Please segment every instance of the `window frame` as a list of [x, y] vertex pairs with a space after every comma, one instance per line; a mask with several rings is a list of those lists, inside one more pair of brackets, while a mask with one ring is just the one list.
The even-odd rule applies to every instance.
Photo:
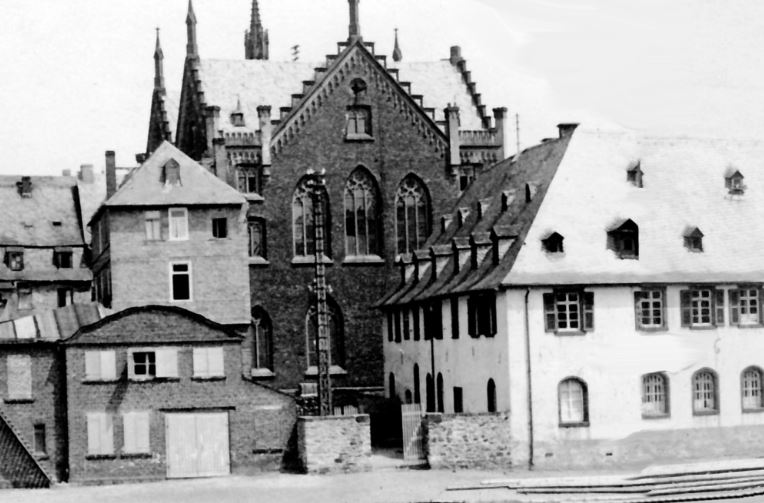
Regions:
[[[432, 231], [431, 200], [429, 190], [424, 182], [418, 177], [412, 174], [407, 174], [397, 186], [394, 202], [395, 206], [395, 239], [397, 255], [412, 253], [423, 245]], [[405, 249], [401, 249], [402, 243]], [[415, 217], [412, 222], [411, 216]], [[410, 234], [413, 229], [413, 236]], [[401, 212], [403, 217], [401, 221]]]
[[[83, 354], [83, 358], [85, 366], [83, 382], [109, 382], [117, 380], [116, 363], [116, 352], [113, 350], [86, 350]], [[96, 373], [94, 368], [90, 367], [89, 362], [95, 364], [97, 359], [98, 368]]]
[[[189, 239], [190, 230], [189, 228], [188, 209], [185, 207], [170, 207], [168, 210], [168, 241], [185, 241]], [[173, 211], [181, 211], [184, 215], [182, 216], [173, 217]], [[178, 221], [183, 220], [183, 226], [178, 227]], [[179, 232], [181, 230], [185, 231], [183, 233]]]
[[[651, 372], [641, 376], [641, 394], [642, 400], [641, 413], [643, 419], [658, 419], [670, 417], [670, 386], [668, 376], [663, 372]], [[662, 396], [663, 405], [662, 410], [646, 410], [645, 403], [651, 403], [646, 398], [651, 396], [655, 397]], [[649, 389], [650, 383], [645, 382], [647, 379], [657, 377], [661, 379], [660, 385], [662, 389], [659, 391]], [[652, 403], [656, 403], [660, 400], [652, 400]], [[656, 383], [652, 383], [653, 388]]]
[[[704, 367], [693, 373], [691, 379], [691, 390], [692, 410], [693, 416], [717, 415], [720, 413], [719, 392], [719, 385], [718, 374], [713, 370], [707, 367]], [[702, 397], [698, 399], [698, 390], [696, 388], [696, 382], [700, 375], [705, 373], [710, 375], [712, 380], [712, 390], [713, 408], [698, 408], [697, 405], [698, 400], [706, 400]], [[700, 390], [701, 394], [708, 390]]]
[[[725, 310], [725, 289], [712, 286], [701, 286], [691, 286], [685, 289], [680, 290], [680, 318], [681, 326], [691, 329], [698, 330], [703, 330], [714, 329], [721, 326], [725, 326], [724, 312]], [[709, 322], [694, 322], [694, 311], [698, 311], [698, 316], [702, 315], [703, 306], [700, 304], [695, 308], [695, 301], [703, 302], [702, 298], [695, 296], [705, 291], [710, 292], [708, 299], [709, 305]]]
[[[366, 141], [373, 140], [372, 111], [371, 106], [364, 104], [353, 104], [347, 106], [346, 111], [345, 134], [345, 140], [352, 141]], [[363, 128], [359, 130], [359, 118], [363, 117]]]
[[32, 451], [36, 458], [48, 457], [47, 440], [47, 431], [45, 423], [35, 422], [33, 425], [33, 435]]
[[[542, 294], [544, 317], [545, 331], [561, 336], [570, 335], [583, 335], [589, 332], [593, 332], [595, 328], [594, 309], [594, 292], [583, 289], [569, 288], [563, 288], [561, 289], [553, 289], [552, 292], [545, 292]], [[568, 295], [572, 294], [578, 294], [578, 302], [574, 304], [567, 300], [565, 305], [577, 305], [577, 311], [579, 323], [579, 327], [575, 328], [560, 328], [559, 318], [558, 299], [559, 295]], [[570, 317], [568, 316], [567, 324], [570, 325]], [[553, 326], [549, 321], [554, 320]]]
[[[643, 287], [634, 291], [634, 304], [635, 326], [638, 331], [645, 332], [650, 332], [665, 331], [668, 329], [666, 308], [666, 287]], [[650, 307], [645, 308], [653, 313], [647, 316], [654, 320], [655, 316], [654, 312], [656, 308], [654, 304], [657, 301], [661, 303], [659, 309], [660, 323], [643, 324], [644, 318], [645, 320], [643, 303], [648, 302]], [[660, 294], [660, 298], [656, 299], [652, 297], [655, 293]]]
[[[764, 383], [764, 373], [760, 367], [752, 365], [743, 369], [740, 374], [741, 408], [742, 413], [747, 413], [764, 412], [764, 391], [763, 387]], [[750, 390], [752, 397], [754, 392], [758, 391], [758, 404], [754, 406], [746, 405], [746, 373], [755, 371], [758, 375], [758, 388]]]
[[218, 379], [226, 377], [225, 366], [225, 350], [223, 346], [201, 346], [192, 348], [192, 377], [195, 379]]
[[468, 307], [468, 333], [473, 338], [478, 338], [481, 336], [490, 337], [494, 337], [497, 332], [496, 301], [496, 295], [492, 292], [470, 294], [467, 299]]
[[[261, 217], [249, 216], [247, 219], [248, 245], [248, 255], [250, 258], [267, 260], [267, 236], [266, 223], [265, 219]], [[260, 253], [255, 253], [254, 239], [255, 233], [252, 232], [255, 228], [259, 228], [260, 232], [260, 236], [259, 245]]]
[[[588, 386], [585, 381], [579, 377], [575, 376], [569, 376], [559, 381], [557, 387], [558, 401], [558, 423], [559, 427], [563, 428], [590, 427], [589, 416]], [[581, 391], [581, 420], [567, 420], [563, 418], [562, 395], [562, 388], [564, 383], [578, 383]]]
[[[187, 260], [183, 261], [171, 261], [169, 264], [169, 301], [174, 303], [189, 302], [193, 302], [194, 297], [193, 294], [193, 279], [192, 262]], [[188, 299], [179, 299], [175, 298], [175, 288], [173, 280], [175, 275], [186, 275], [188, 279]], [[187, 265], [187, 271], [175, 271], [173, 267], [178, 265]]]
[[228, 232], [228, 218], [225, 216], [215, 216], [211, 218], [211, 234], [213, 239], [226, 239], [229, 237]]
[[[176, 380], [179, 378], [178, 359], [178, 348], [173, 346], [163, 346], [159, 347], [137, 347], [129, 348], [127, 354], [127, 360], [128, 380], [132, 382], [148, 382], [158, 380]], [[149, 353], [154, 355], [154, 374], [136, 374], [134, 353]], [[147, 372], [151, 367], [151, 363], [147, 362], [148, 367]]]
[[[764, 307], [764, 291], [762, 291], [761, 285], [752, 284], [750, 285], [738, 285], [736, 288], [728, 289], [729, 319], [730, 325], [742, 328], [750, 328], [761, 327], [764, 323], [764, 317], [762, 314], [762, 307]], [[748, 292], [746, 296], [748, 300], [745, 305], [748, 311], [747, 315], [750, 316], [751, 307], [756, 307], [756, 320], [743, 322], [743, 303], [742, 301], [744, 292]], [[750, 297], [750, 292], [756, 292], [756, 298], [754, 303], [751, 303]]]
[[[382, 247], [380, 236], [380, 203], [379, 190], [376, 179], [369, 170], [362, 165], [358, 165], [350, 174], [346, 180], [343, 195], [344, 221], [345, 257], [381, 257]], [[365, 247], [361, 245], [365, 242]]]
[[[112, 414], [105, 412], [86, 412], [86, 421], [87, 457], [112, 456], [115, 454], [114, 443], [114, 427]], [[92, 445], [91, 440], [97, 434], [98, 445]], [[91, 432], [91, 427], [97, 422], [97, 431]]]
[[[251, 312], [250, 326], [252, 330], [253, 344], [252, 360], [253, 368], [262, 371], [268, 370], [272, 372], [274, 370], [273, 357], [273, 323], [271, 318], [265, 309], [259, 306], [255, 306]], [[261, 355], [260, 341], [264, 341], [263, 346], [265, 350], [265, 355]]]
[[73, 250], [69, 249], [60, 249], [58, 250], [54, 249], [52, 261], [54, 266], [58, 269], [73, 269], [74, 258], [73, 254]]
[[[144, 236], [146, 241], [162, 241], [162, 225], [161, 212], [157, 210], [144, 211], [144, 226], [145, 234]], [[168, 217], [169, 219], [169, 212]]]
[[17, 272], [24, 270], [24, 251], [15, 249], [13, 250], [6, 249], [4, 258], [5, 264], [9, 270]]

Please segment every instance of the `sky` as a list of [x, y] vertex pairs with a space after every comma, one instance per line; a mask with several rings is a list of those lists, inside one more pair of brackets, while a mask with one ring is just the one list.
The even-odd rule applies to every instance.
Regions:
[[[764, 138], [764, 30], [760, 29], [764, 4], [757, 0], [384, 0], [360, 0], [361, 31], [365, 40], [377, 42], [377, 53], [392, 54], [393, 30], [397, 27], [405, 61], [422, 61], [448, 58], [450, 45], [459, 45], [488, 108], [507, 106], [512, 122], [512, 139], [526, 147], [555, 134], [557, 122], [579, 122], [589, 127], [637, 130], [648, 134], [682, 136]], [[3, 68], [0, 83], [0, 174], [60, 174], [64, 168], [76, 172], [80, 164], [92, 164], [102, 170], [104, 150], [116, 150], [118, 165], [133, 166], [135, 154], [145, 150], [152, 88], [155, 28], [160, 26], [167, 87], [179, 90], [186, 42], [185, 21], [188, 0], [0, 0], [0, 60]], [[271, 60], [291, 60], [291, 46], [300, 45], [300, 60], [321, 62], [347, 35], [347, 0], [260, 0], [261, 16], [270, 33]], [[194, 0], [201, 58], [243, 59], [243, 32], [248, 25], [251, 0]]]

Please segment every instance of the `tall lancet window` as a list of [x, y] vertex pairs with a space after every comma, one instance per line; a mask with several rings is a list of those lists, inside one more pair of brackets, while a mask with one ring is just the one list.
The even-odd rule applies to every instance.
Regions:
[[424, 184], [413, 175], [409, 175], [401, 182], [396, 195], [396, 218], [397, 250], [398, 254], [411, 253], [422, 246], [430, 232], [430, 202], [428, 193]]
[[364, 167], [359, 167], [351, 173], [346, 183], [344, 196], [345, 218], [346, 256], [380, 255], [378, 207], [378, 191], [376, 183], [371, 174]]
[[[310, 193], [306, 184], [307, 180], [303, 178], [298, 184], [293, 195], [292, 214], [294, 249], [295, 256], [312, 256], [315, 252], [314, 208]], [[330, 216], [329, 212], [328, 195], [325, 188], [322, 188], [323, 192], [324, 236], [324, 252], [325, 256], [331, 256]]]

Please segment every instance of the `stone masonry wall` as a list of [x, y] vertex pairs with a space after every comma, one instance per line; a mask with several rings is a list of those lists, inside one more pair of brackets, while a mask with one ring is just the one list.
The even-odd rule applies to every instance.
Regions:
[[510, 426], [508, 413], [465, 414], [449, 414], [429, 413], [424, 418], [424, 434], [425, 450], [430, 467], [434, 469], [477, 469], [506, 470], [512, 467], [512, 450]]
[[300, 461], [304, 472], [311, 473], [346, 472], [364, 471], [370, 469], [371, 444], [369, 415], [364, 414], [351, 416], [334, 416], [324, 417], [304, 416], [298, 418], [298, 449]]

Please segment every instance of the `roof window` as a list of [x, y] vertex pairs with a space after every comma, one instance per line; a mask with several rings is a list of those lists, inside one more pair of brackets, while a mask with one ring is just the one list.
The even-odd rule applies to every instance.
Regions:
[[564, 237], [560, 234], [556, 232], [553, 232], [545, 238], [541, 240], [544, 251], [548, 253], [563, 253], [564, 251], [563, 243]]
[[17, 182], [17, 187], [20, 197], [31, 197], [32, 187], [32, 182], [30, 176], [22, 176], [21, 181]]
[[162, 168], [160, 178], [160, 182], [166, 185], [181, 185], [180, 172], [180, 166], [178, 162], [174, 159], [170, 159]]
[[631, 164], [627, 170], [627, 181], [636, 187], [641, 188], [643, 187], [643, 175], [644, 173], [641, 169], [641, 161], [637, 160]]
[[703, 252], [703, 244], [702, 240], [704, 235], [700, 229], [696, 227], [692, 227], [687, 229], [684, 234], [684, 245], [689, 251], [698, 252]]
[[608, 232], [608, 248], [614, 251], [619, 258], [624, 259], [639, 259], [639, 230], [637, 224], [630, 219], [621, 223]]
[[733, 167], [729, 167], [725, 174], [725, 187], [727, 188], [730, 195], [740, 195], [744, 194], [746, 187], [744, 183], [744, 177], [740, 171]]

